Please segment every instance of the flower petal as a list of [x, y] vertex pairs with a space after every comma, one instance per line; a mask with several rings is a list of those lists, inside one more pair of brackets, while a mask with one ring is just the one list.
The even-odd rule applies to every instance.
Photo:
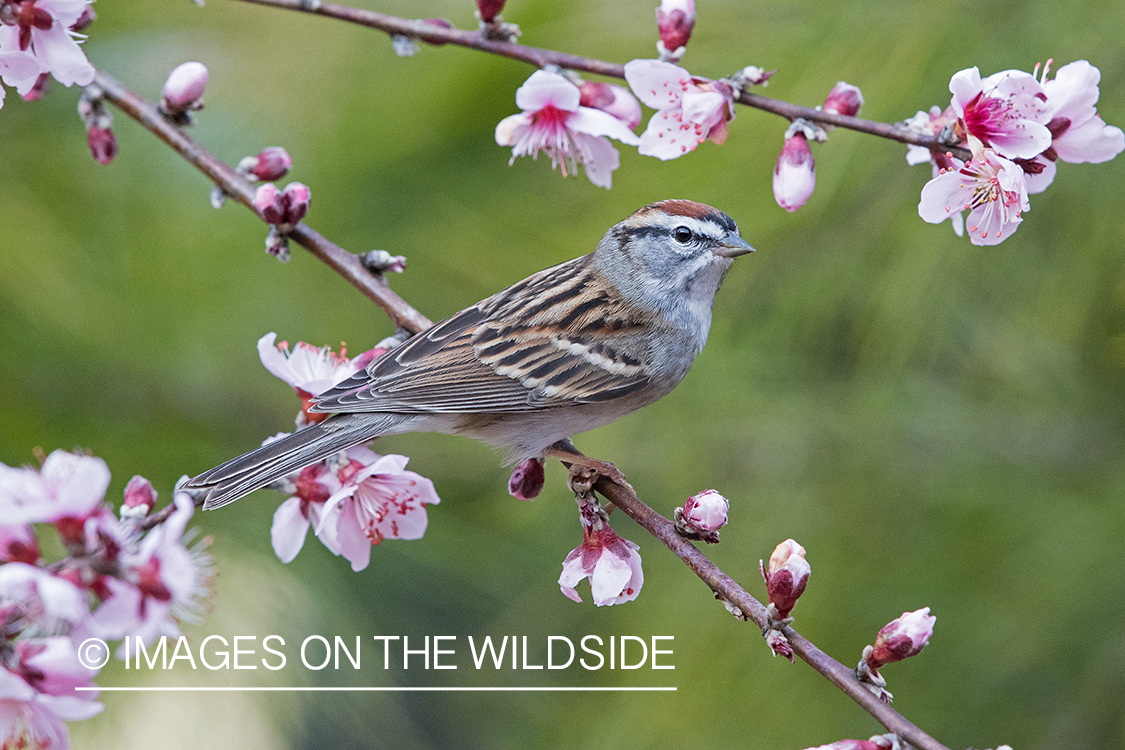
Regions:
[[580, 101], [580, 91], [576, 86], [560, 74], [539, 70], [532, 74], [528, 79], [516, 92], [516, 105], [526, 112], [534, 112], [551, 105], [557, 109], [572, 112], [578, 109]]
[[643, 59], [631, 61], [624, 66], [625, 78], [633, 92], [640, 101], [650, 107], [658, 110], [678, 107], [683, 93], [692, 80], [691, 74], [686, 70], [673, 64], [656, 60]]
[[290, 497], [279, 506], [274, 515], [271, 530], [271, 542], [274, 550], [281, 562], [288, 563], [294, 559], [302, 548], [311, 522], [301, 511], [301, 499], [297, 497]]
[[573, 116], [568, 118], [567, 125], [573, 131], [593, 136], [608, 136], [632, 146], [639, 145], [639, 137], [622, 122], [615, 117], [603, 111], [586, 107], [579, 107]]

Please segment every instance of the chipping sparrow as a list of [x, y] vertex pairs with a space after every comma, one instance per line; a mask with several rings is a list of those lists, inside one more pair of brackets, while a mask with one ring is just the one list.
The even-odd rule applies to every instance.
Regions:
[[223, 506], [272, 481], [346, 448], [385, 435], [424, 431], [466, 435], [507, 450], [509, 461], [559, 454], [580, 464], [584, 458], [553, 446], [575, 434], [607, 424], [665, 396], [682, 380], [707, 340], [715, 294], [733, 258], [753, 251], [728, 215], [700, 203], [670, 199], [644, 207], [609, 230], [591, 254], [546, 269], [466, 309], [414, 337], [315, 398], [312, 411], [333, 413], [332, 417], [231, 460], [188, 481], [184, 488], [205, 497], [204, 510]]

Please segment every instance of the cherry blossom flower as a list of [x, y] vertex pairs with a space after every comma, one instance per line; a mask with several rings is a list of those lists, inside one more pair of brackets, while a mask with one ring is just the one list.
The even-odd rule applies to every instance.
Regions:
[[40, 72], [49, 72], [61, 83], [67, 86], [74, 84], [85, 85], [92, 82], [95, 71], [84, 55], [70, 29], [82, 16], [87, 4], [85, 0], [27, 0], [11, 7], [16, 9], [12, 16], [5, 15], [0, 24], [0, 52], [28, 51], [35, 56], [39, 66], [33, 73], [22, 75], [11, 73], [4, 76], [5, 83], [16, 86], [21, 94], [31, 89]]
[[617, 118], [603, 111], [581, 105], [581, 94], [577, 86], [558, 73], [538, 70], [516, 91], [516, 103], [523, 112], [505, 118], [496, 127], [496, 142], [502, 146], [512, 146], [511, 164], [520, 156], [531, 155], [534, 160], [542, 150], [551, 158], [552, 168], [560, 168], [564, 176], [577, 171], [577, 165], [582, 164], [590, 181], [597, 186], [611, 188], [612, 174], [620, 165], [620, 155], [607, 138], [613, 138], [629, 145], [638, 145], [639, 138]]
[[558, 581], [562, 593], [577, 603], [582, 601], [575, 588], [581, 580], [588, 578], [594, 603], [598, 606], [619, 604], [637, 599], [644, 580], [638, 545], [617, 535], [609, 526], [599, 508], [594, 504], [582, 504], [583, 542], [568, 554], [563, 563], [563, 569]]
[[1034, 76], [1023, 71], [1009, 70], [992, 75], [982, 81], [977, 67], [955, 73], [950, 82], [950, 90], [953, 95], [951, 105], [959, 118], [959, 122], [975, 155], [984, 147], [991, 148], [1001, 156], [1009, 158], [1033, 158], [1051, 145], [1051, 134], [1046, 125], [1050, 118], [1044, 91]]
[[83, 622], [90, 614], [84, 593], [71, 582], [34, 565], [13, 561], [0, 566], [0, 600], [5, 608], [13, 605], [19, 608], [28, 623], [34, 623], [39, 630], [48, 632]]
[[329, 414], [308, 411], [314, 397], [362, 369], [386, 350], [378, 347], [367, 351], [352, 359], [346, 358], [343, 347], [339, 355], [329, 347], [317, 347], [304, 342], [298, 342], [291, 352], [287, 342], [275, 343], [278, 334], [271, 332], [260, 339], [257, 344], [260, 360], [268, 371], [287, 383], [296, 390], [302, 401], [302, 408], [297, 418], [297, 426], [323, 421]]
[[772, 182], [775, 201], [788, 212], [794, 212], [803, 206], [811, 196], [815, 188], [815, 162], [804, 133], [796, 132], [785, 140], [774, 169]]
[[177, 492], [174, 499], [175, 510], [167, 520], [127, 546], [119, 556], [120, 578], [108, 578], [104, 581], [108, 596], [92, 615], [93, 629], [104, 637], [140, 636], [146, 644], [163, 635], [175, 638], [181, 634], [176, 621], [197, 621], [203, 600], [208, 596], [212, 572], [210, 556], [203, 552], [207, 539], [190, 549], [185, 545], [191, 541], [191, 534], [185, 535], [186, 526], [194, 511], [194, 505], [187, 493]]
[[68, 637], [53, 637], [18, 641], [14, 648], [15, 664], [0, 666], [0, 743], [5, 748], [56, 748], [63, 750], [69, 747], [69, 733], [65, 722], [88, 719], [102, 711], [105, 706], [96, 700], [97, 691], [75, 689], [95, 687], [92, 680], [97, 671], [82, 665], [75, 647]]
[[979, 156], [956, 168], [945, 170], [923, 187], [919, 208], [920, 218], [931, 223], [938, 223], [956, 216], [963, 211], [969, 211], [967, 225], [972, 243], [978, 245], [996, 245], [1014, 232], [1022, 220], [1022, 213], [1029, 207], [1023, 169], [987, 148]]
[[428, 521], [425, 506], [440, 503], [432, 482], [412, 471], [405, 471], [408, 457], [392, 454], [384, 456], [365, 466], [358, 461], [351, 464], [359, 470], [344, 479], [343, 486], [325, 502], [316, 534], [331, 551], [348, 559], [354, 571], [364, 570], [369, 564], [371, 547], [386, 539], [417, 539], [423, 537]]
[[631, 60], [624, 68], [625, 76], [630, 88], [642, 103], [657, 110], [640, 139], [639, 153], [665, 160], [677, 158], [693, 150], [707, 139], [721, 145], [727, 137], [727, 123], [734, 118], [734, 88], [727, 83], [694, 77], [686, 70], [674, 64], [657, 60]]
[[57, 450], [48, 455], [39, 471], [27, 467], [15, 468], [0, 464], [0, 516], [9, 524], [74, 522], [80, 527], [85, 518], [95, 513], [104, 498], [110, 479], [109, 470], [103, 459]]
[[[293, 494], [279, 506], [274, 515], [271, 531], [271, 545], [282, 563], [290, 563], [302, 549], [310, 527], [315, 529], [319, 524], [324, 503], [343, 486], [336, 472], [326, 462], [322, 461], [299, 470], [291, 480]], [[349, 448], [348, 455], [358, 455], [357, 451], [364, 451], [377, 459], [378, 455], [364, 448]]]

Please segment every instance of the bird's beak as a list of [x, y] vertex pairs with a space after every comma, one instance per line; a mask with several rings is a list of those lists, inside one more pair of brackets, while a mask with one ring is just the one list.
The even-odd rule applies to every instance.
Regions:
[[732, 258], [754, 252], [755, 249], [748, 243], [740, 237], [736, 235], [728, 235], [726, 239], [713, 250], [714, 254], [721, 257]]

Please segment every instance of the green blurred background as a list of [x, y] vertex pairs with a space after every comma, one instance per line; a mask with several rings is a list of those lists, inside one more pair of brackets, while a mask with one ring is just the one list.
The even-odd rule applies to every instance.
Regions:
[[[731, 523], [708, 555], [759, 596], [758, 561], [789, 536], [806, 546], [813, 571], [795, 626], [833, 656], [852, 664], [880, 626], [904, 611], [930, 605], [939, 620], [924, 655], [884, 670], [900, 711], [950, 747], [1113, 748], [1125, 746], [1125, 408], [1125, 223], [1121, 208], [1125, 163], [1064, 165], [1011, 240], [981, 249], [917, 218], [916, 203], [929, 169], [906, 167], [904, 146], [841, 130], [816, 149], [818, 189], [806, 207], [792, 216], [774, 205], [769, 181], [785, 122], [741, 107], [728, 141], [666, 164], [625, 149], [611, 192], [552, 172], [543, 159], [509, 165], [492, 134], [532, 67], [447, 45], [398, 60], [385, 35], [338, 22], [232, 2], [101, 2], [85, 48], [91, 60], [151, 100], [174, 65], [199, 59], [212, 73], [195, 136], [231, 164], [269, 144], [287, 147], [296, 164], [289, 178], [312, 186], [310, 224], [351, 251], [385, 248], [411, 264], [391, 285], [435, 321], [543, 267], [589, 251], [607, 228], [645, 203], [674, 196], [700, 200], [727, 210], [759, 252], [736, 263], [719, 297], [709, 346], [679, 390], [657, 405], [577, 440], [583, 451], [617, 462], [645, 500], [667, 515], [690, 494], [714, 486], [732, 500]], [[286, 567], [271, 552], [268, 526], [281, 497], [268, 491], [195, 521], [213, 540], [218, 576], [205, 623], [184, 628], [197, 644], [207, 635], [283, 635], [291, 661], [283, 671], [136, 673], [115, 662], [98, 677], [102, 685], [524, 685], [577, 686], [676, 685], [676, 693], [106, 693], [104, 714], [71, 726], [75, 747], [414, 748], [616, 747], [797, 748], [880, 732], [879, 725], [807, 667], [771, 658], [755, 627], [734, 621], [678, 559], [617, 513], [615, 530], [640, 544], [647, 582], [635, 603], [603, 609], [566, 600], [555, 586], [563, 556], [581, 540], [574, 505], [557, 464], [535, 503], [513, 501], [496, 454], [473, 442], [433, 434], [388, 439], [379, 450], [405, 453], [442, 495], [423, 541], [384, 543], [359, 575], [314, 540]], [[260, 367], [254, 344], [262, 334], [362, 350], [393, 331], [382, 313], [299, 247], [287, 266], [263, 255], [263, 226], [240, 206], [211, 209], [205, 180], [140, 127], [118, 114], [119, 157], [107, 168], [92, 162], [74, 109], [78, 91], [56, 87], [42, 103], [24, 104], [11, 90], [0, 118], [0, 403], [0, 461], [31, 462], [33, 448], [87, 448], [110, 464], [115, 502], [132, 474], [145, 474], [168, 499], [174, 483], [291, 427], [296, 404], [290, 390]], [[1103, 71], [1100, 111], [1108, 123], [1125, 126], [1125, 4], [1101, 0], [1059, 11], [1057, 3], [701, 2], [685, 66], [715, 78], [751, 64], [780, 69], [764, 94], [815, 106], [839, 79], [862, 87], [865, 117], [892, 122], [949, 99], [948, 77], [974, 64], [984, 72], [1086, 58]], [[524, 43], [622, 62], [655, 54], [654, 0], [558, 2], [512, 0], [504, 16], [522, 27]], [[674, 635], [674, 671], [474, 671], [464, 637], [519, 635], [541, 649], [549, 635]], [[458, 635], [458, 671], [384, 670], [371, 635]], [[295, 646], [308, 634], [365, 638], [364, 669], [311, 672], [296, 665]], [[474, 25], [471, 1], [384, 2], [367, 7], [409, 17], [445, 16], [462, 28]]]

